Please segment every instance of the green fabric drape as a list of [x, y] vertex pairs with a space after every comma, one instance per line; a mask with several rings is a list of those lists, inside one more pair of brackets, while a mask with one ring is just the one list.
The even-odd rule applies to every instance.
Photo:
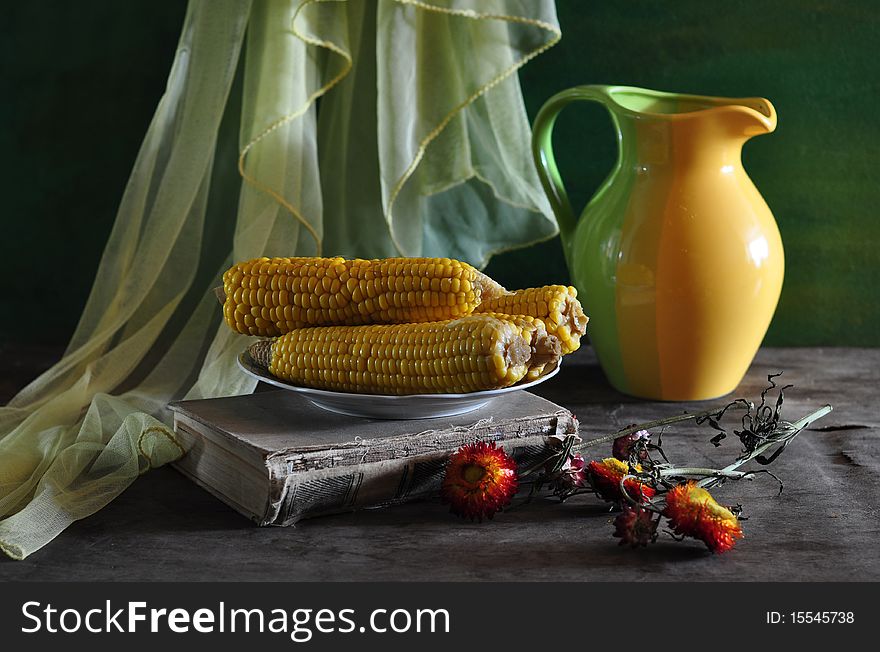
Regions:
[[247, 341], [223, 326], [211, 289], [230, 262], [260, 255], [455, 256], [482, 267], [494, 253], [551, 237], [557, 229], [530, 161], [528, 124], [515, 71], [518, 67], [557, 41], [560, 35], [552, 0], [345, 1], [341, 0], [191, 0], [167, 86], [134, 166], [87, 305], [63, 358], [0, 410], [0, 549], [20, 560], [49, 542], [73, 521], [101, 509], [145, 470], [172, 461], [184, 453], [174, 436], [166, 406], [170, 400], [248, 393], [254, 384], [236, 369], [235, 359]]

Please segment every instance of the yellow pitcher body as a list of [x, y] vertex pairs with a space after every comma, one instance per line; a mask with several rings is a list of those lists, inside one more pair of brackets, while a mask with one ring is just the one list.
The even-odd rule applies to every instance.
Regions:
[[[765, 335], [780, 296], [784, 270], [783, 245], [773, 215], [741, 164], [741, 148], [748, 138], [775, 130], [776, 114], [771, 102], [762, 98], [735, 99], [676, 94], [619, 86], [580, 86], [557, 94], [544, 105], [534, 125], [533, 150], [542, 182], [558, 218], [566, 258], [573, 282], [591, 319], [589, 335], [607, 378], [619, 391], [639, 397], [664, 400], [696, 400], [713, 398], [732, 392], [743, 377]], [[598, 101], [608, 108], [618, 134], [619, 158], [612, 172], [576, 221], [554, 161], [551, 141], [553, 122], [561, 109], [574, 100]]]

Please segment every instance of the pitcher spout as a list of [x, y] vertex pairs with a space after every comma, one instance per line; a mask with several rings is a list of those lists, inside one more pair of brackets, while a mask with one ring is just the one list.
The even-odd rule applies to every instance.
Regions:
[[744, 98], [724, 108], [728, 120], [733, 130], [747, 138], [773, 132], [777, 124], [777, 115], [775, 109], [770, 101], [764, 98]]

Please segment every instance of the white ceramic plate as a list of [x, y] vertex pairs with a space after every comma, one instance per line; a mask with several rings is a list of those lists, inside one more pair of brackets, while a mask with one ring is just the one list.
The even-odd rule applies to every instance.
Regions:
[[245, 373], [261, 381], [299, 394], [319, 407], [332, 412], [353, 416], [381, 419], [423, 419], [459, 415], [479, 409], [500, 395], [533, 387], [556, 375], [560, 366], [536, 380], [499, 389], [458, 394], [379, 395], [330, 391], [297, 386], [276, 378], [256, 364], [246, 351], [238, 357], [238, 364]]

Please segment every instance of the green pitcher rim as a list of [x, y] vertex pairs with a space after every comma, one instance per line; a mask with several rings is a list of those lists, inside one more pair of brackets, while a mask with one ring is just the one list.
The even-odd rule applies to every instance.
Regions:
[[[632, 117], [643, 116], [661, 120], [682, 120], [725, 111], [746, 112], [763, 123], [772, 131], [776, 123], [776, 112], [771, 102], [763, 97], [725, 97], [652, 90], [639, 87], [618, 85], [601, 85], [591, 87], [604, 93], [615, 110]], [[648, 108], [634, 108], [633, 102], [638, 102], [640, 98], [653, 103], [666, 102], [673, 103], [671, 110], [656, 110], [656, 107]]]

